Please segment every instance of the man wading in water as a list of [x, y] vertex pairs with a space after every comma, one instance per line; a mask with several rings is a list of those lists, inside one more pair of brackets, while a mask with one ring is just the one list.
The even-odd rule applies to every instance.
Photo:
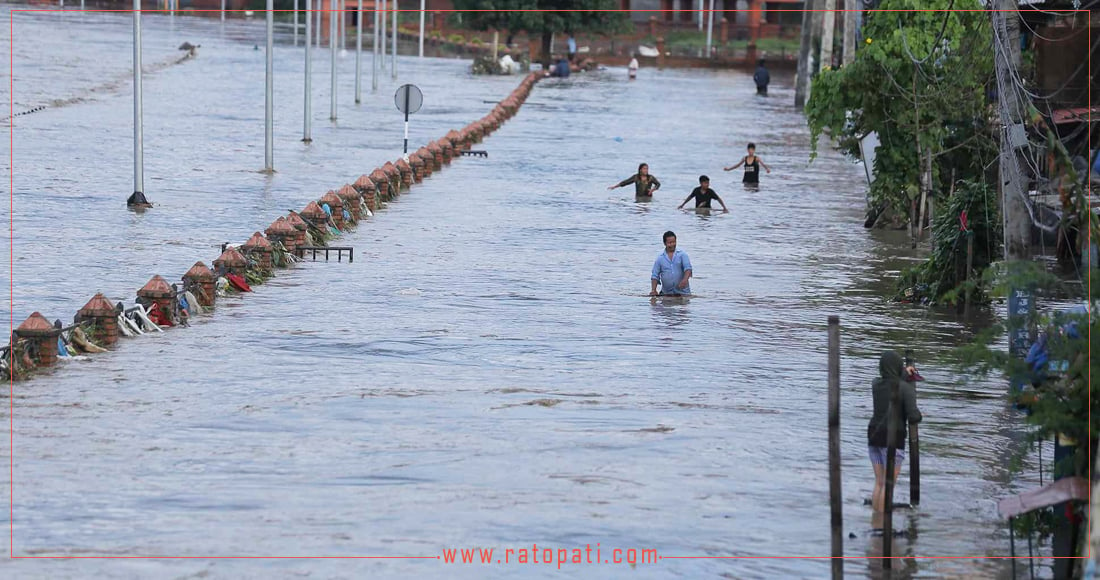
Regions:
[[711, 209], [711, 200], [717, 200], [721, 205], [724, 213], [728, 213], [728, 209], [722, 200], [715, 191], [709, 188], [709, 176], [703, 175], [699, 177], [700, 186], [695, 188], [683, 202], [679, 205], [677, 209], [682, 209], [685, 204], [693, 198], [695, 199], [695, 209]]
[[661, 286], [660, 295], [691, 295], [689, 282], [693, 272], [689, 257], [685, 252], [676, 249], [676, 235], [671, 231], [666, 231], [663, 236], [663, 241], [665, 249], [657, 258], [653, 266], [651, 277], [651, 289], [650, 296], [659, 296], [657, 288], [659, 281]]
[[916, 375], [915, 367], [905, 367], [905, 362], [899, 354], [893, 351], [887, 351], [881, 355], [879, 365], [880, 377], [875, 379], [872, 385], [873, 405], [873, 415], [868, 426], [868, 449], [875, 476], [875, 484], [872, 499], [873, 510], [877, 512], [884, 510], [886, 469], [888, 446], [889, 408], [895, 384], [900, 391], [900, 409], [898, 423], [896, 427], [895, 444], [896, 448], [894, 481], [896, 481], [905, 457], [905, 445], [908, 433], [907, 425], [919, 423], [922, 419], [922, 415], [917, 406], [915, 384], [903, 377]]
[[748, 154], [739, 161], [736, 165], [724, 168], [725, 171], [730, 171], [740, 167], [743, 163], [745, 167], [743, 179], [743, 184], [750, 185], [759, 185], [759, 168], [762, 166], [770, 175], [770, 169], [760, 158], [755, 155], [755, 144], [750, 142], [747, 146]]
[[615, 185], [610, 186], [606, 189], [611, 190], [631, 184], [635, 184], [636, 194], [636, 201], [651, 201], [653, 192], [657, 191], [661, 185], [657, 178], [649, 174], [649, 167], [647, 163], [641, 163], [638, 168], [638, 173], [626, 179]]

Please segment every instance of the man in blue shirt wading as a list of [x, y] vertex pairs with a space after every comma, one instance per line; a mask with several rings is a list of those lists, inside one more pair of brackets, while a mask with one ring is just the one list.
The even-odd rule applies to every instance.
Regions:
[[653, 266], [651, 278], [651, 296], [658, 296], [657, 286], [659, 281], [661, 285], [661, 295], [687, 295], [691, 294], [689, 283], [692, 273], [692, 267], [688, 256], [685, 252], [676, 249], [676, 235], [671, 231], [666, 231], [663, 236], [665, 251], [658, 256]]

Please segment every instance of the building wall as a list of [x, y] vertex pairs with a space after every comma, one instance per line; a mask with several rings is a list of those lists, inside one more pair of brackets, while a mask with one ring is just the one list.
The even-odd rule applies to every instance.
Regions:
[[[1041, 95], [1052, 95], [1050, 103], [1053, 108], [1067, 108], [1086, 107], [1090, 105], [1088, 98], [1090, 79], [1094, 85], [1100, 78], [1100, 58], [1092, 59], [1092, 71], [1088, 70], [1089, 51], [1091, 47], [1089, 41], [1089, 29], [1085, 26], [1085, 17], [1079, 16], [1075, 27], [1069, 18], [1036, 29], [1040, 36], [1053, 40], [1049, 41], [1035, 37], [1035, 71]], [[1100, 19], [1094, 17], [1091, 24], [1093, 37], [1100, 33]]]

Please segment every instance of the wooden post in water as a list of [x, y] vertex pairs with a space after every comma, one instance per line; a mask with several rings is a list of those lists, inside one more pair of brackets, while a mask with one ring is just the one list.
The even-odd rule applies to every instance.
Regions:
[[882, 565], [883, 569], [892, 569], [892, 544], [893, 536], [892, 525], [893, 495], [895, 484], [896, 449], [898, 444], [897, 437], [897, 428], [901, 419], [899, 415], [900, 407], [900, 390], [898, 382], [894, 381], [892, 388], [891, 402], [888, 411], [887, 427], [888, 431], [887, 441], [888, 445], [885, 479], [883, 526], [882, 530], [883, 538], [883, 556]]
[[[968, 231], [964, 233], [967, 237], [966, 275], [965, 280], [969, 283], [972, 271], [973, 255], [973, 236], [971, 232]], [[964, 317], [968, 316], [968, 313], [971, 301], [971, 289], [968, 284], [965, 295], [964, 310]]]
[[832, 579], [837, 580], [843, 578], [843, 554], [840, 447], [840, 364], [839, 341], [839, 316], [828, 316], [828, 384], [829, 474], [831, 514], [831, 559]]
[[910, 478], [910, 505], [914, 507], [920, 503], [920, 477], [919, 442], [918, 425], [914, 423], [909, 423], [909, 438]]

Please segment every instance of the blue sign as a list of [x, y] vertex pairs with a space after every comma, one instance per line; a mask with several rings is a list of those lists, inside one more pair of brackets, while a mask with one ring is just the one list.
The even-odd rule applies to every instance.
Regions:
[[1008, 305], [1009, 339], [1010, 355], [1018, 357], [1025, 357], [1030, 347], [1029, 332], [1027, 326], [1027, 322], [1035, 312], [1034, 298], [1030, 290], [1012, 289], [1009, 298]]

